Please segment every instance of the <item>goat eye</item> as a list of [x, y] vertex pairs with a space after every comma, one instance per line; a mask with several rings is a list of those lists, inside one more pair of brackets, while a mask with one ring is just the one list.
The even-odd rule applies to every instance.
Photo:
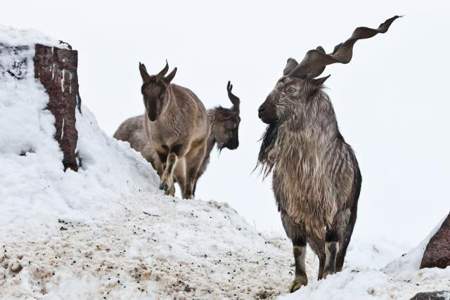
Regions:
[[286, 90], [287, 93], [291, 94], [297, 91], [296, 90], [296, 89], [292, 87], [288, 87]]

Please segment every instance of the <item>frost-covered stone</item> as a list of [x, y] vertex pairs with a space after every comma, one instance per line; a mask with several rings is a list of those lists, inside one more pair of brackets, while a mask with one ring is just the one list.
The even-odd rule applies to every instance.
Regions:
[[450, 213], [437, 231], [430, 240], [426, 247], [421, 263], [421, 268], [430, 268], [434, 267], [445, 268], [450, 266]]

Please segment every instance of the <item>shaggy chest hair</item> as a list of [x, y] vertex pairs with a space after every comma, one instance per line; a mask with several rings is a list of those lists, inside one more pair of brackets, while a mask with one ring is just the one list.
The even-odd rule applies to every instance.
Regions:
[[323, 237], [326, 227], [331, 227], [338, 212], [347, 209], [347, 199], [351, 196], [354, 177], [352, 166], [356, 160], [350, 146], [346, 144], [339, 132], [334, 112], [331, 103], [327, 96], [323, 94], [309, 102], [296, 105], [292, 115], [280, 124], [269, 155], [273, 161], [273, 187], [278, 207], [281, 213], [287, 216], [294, 222], [304, 227], [306, 231], [317, 237]]

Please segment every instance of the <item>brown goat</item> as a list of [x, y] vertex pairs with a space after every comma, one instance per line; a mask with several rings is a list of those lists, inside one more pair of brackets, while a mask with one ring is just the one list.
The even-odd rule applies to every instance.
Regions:
[[263, 122], [269, 124], [268, 128], [264, 136], [258, 160], [262, 164], [266, 175], [273, 170], [273, 188], [284, 228], [288, 236], [292, 240], [295, 263], [295, 278], [290, 291], [295, 291], [308, 282], [305, 270], [305, 253], [307, 242], [319, 258], [319, 279], [342, 269], [346, 252], [356, 220], [357, 206], [362, 180], [357, 161], [351, 146], [347, 144], [339, 131], [335, 114], [329, 97], [322, 91], [322, 85], [328, 77], [317, 78], [324, 70], [326, 65], [334, 63], [347, 63], [351, 60], [353, 47], [357, 40], [371, 37], [379, 33], [385, 33], [397, 17], [393, 17], [380, 25], [378, 29], [359, 27], [347, 41], [336, 46], [333, 53], [327, 55], [321, 47], [308, 51], [301, 63], [297, 63], [294, 59], [288, 59], [283, 75], [265, 101], [259, 108], [259, 116]]
[[182, 197], [186, 199], [192, 198], [197, 175], [205, 155], [209, 133], [207, 114], [204, 105], [192, 91], [184, 87], [170, 83], [176, 74], [176, 68], [169, 74], [165, 76], [169, 68], [168, 64], [156, 75], [149, 75], [144, 64], [139, 63], [139, 69], [143, 82], [141, 90], [145, 107], [144, 127], [152, 155], [152, 162], [161, 178], [161, 188], [169, 195], [175, 195], [174, 180], [175, 176], [182, 192]]

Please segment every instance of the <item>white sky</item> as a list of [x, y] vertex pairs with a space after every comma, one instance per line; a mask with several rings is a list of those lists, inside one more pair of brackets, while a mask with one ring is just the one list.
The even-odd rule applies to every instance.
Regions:
[[0, 19], [3, 24], [21, 28], [34, 28], [68, 42], [79, 51], [80, 90], [83, 102], [95, 113], [100, 126], [110, 135], [125, 118], [142, 113], [143, 107], [140, 91], [139, 61], [145, 62], [150, 73], [160, 71], [166, 58], [171, 66], [179, 69], [174, 81], [193, 90], [208, 108], [220, 105], [229, 106], [225, 88], [227, 80], [231, 80], [236, 94], [241, 98], [241, 117], [240, 146], [237, 151], [224, 150], [219, 157], [215, 151], [209, 168], [199, 184], [197, 196], [205, 200], [226, 201], [260, 229], [283, 231], [272, 195], [270, 180], [263, 182], [257, 172], [253, 173], [259, 146], [258, 140], [265, 128], [257, 117], [257, 109], [279, 78], [288, 56], [301, 60], [307, 50], [322, 44], [328, 52], [348, 37], [356, 26], [375, 26], [395, 14], [406, 15], [394, 23], [387, 34], [357, 43], [351, 64], [329, 66], [324, 73], [333, 75], [327, 82], [327, 91], [333, 102], [342, 134], [355, 150], [363, 174], [363, 184], [355, 236], [366, 238], [383, 237], [413, 244], [421, 240], [449, 210], [450, 163], [448, 74], [449, 68], [450, 1], [442, 1], [296, 1], [55, 1], [41, 0], [37, 1], [7, 1], [1, 5]]

